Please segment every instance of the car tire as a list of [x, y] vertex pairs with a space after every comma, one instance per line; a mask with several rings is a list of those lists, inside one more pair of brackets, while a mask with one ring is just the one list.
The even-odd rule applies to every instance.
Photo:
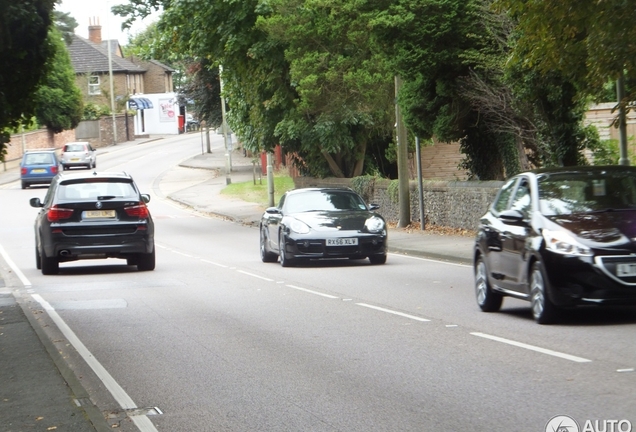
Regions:
[[59, 261], [56, 256], [51, 258], [47, 257], [43, 249], [39, 250], [41, 269], [43, 275], [53, 275], [59, 273]]
[[97, 160], [93, 161], [92, 168], [95, 169], [96, 167], [96, 161]]
[[41, 270], [42, 266], [40, 253], [39, 250], [36, 245], [35, 249], [36, 267], [37, 270]]
[[138, 255], [137, 262], [137, 269], [140, 271], [151, 271], [155, 269], [155, 250], [153, 246], [153, 251], [150, 253], [143, 253]]
[[21, 182], [21, 189], [26, 189], [28, 186], [29, 185], [25, 182]]
[[549, 297], [548, 281], [542, 263], [538, 261], [533, 264], [529, 278], [530, 290], [530, 298], [532, 314], [536, 322], [540, 324], [550, 324], [555, 322], [558, 314], [558, 308], [552, 302]]
[[496, 312], [501, 308], [503, 297], [500, 293], [495, 292], [492, 288], [488, 280], [488, 271], [483, 256], [479, 256], [475, 264], [475, 293], [478, 306], [485, 312]]
[[386, 264], [387, 256], [386, 254], [381, 254], [383, 255], [372, 255], [368, 257], [371, 264], [376, 265]]
[[279, 256], [269, 250], [267, 244], [267, 238], [265, 232], [265, 228], [261, 226], [260, 233], [260, 253], [262, 262], [269, 263], [276, 262]]
[[280, 263], [282, 267], [292, 267], [295, 263], [294, 259], [288, 257], [285, 248], [285, 237], [282, 231], [279, 234], [279, 253]]

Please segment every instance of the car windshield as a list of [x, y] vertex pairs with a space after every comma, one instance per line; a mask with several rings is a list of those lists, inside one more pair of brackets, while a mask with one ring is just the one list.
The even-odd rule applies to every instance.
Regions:
[[288, 213], [292, 213], [314, 211], [339, 211], [362, 210], [367, 210], [367, 207], [363, 200], [357, 194], [346, 191], [311, 191], [289, 195], [284, 202], [285, 209]]
[[112, 181], [105, 180], [101, 182], [79, 183], [61, 183], [59, 189], [59, 196], [61, 200], [102, 200], [122, 198], [127, 199], [138, 199], [138, 195], [132, 183]]
[[26, 154], [24, 163], [27, 165], [37, 165], [54, 164], [53, 154], [49, 153], [29, 153], [31, 154]]
[[599, 171], [578, 172], [541, 174], [538, 179], [539, 189], [539, 200], [541, 213], [548, 216], [608, 211], [615, 211], [636, 209], [636, 174], [631, 171]]

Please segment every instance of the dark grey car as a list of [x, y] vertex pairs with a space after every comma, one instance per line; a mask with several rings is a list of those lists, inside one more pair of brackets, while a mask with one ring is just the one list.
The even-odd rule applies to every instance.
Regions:
[[126, 260], [128, 265], [136, 265], [139, 270], [155, 270], [154, 224], [147, 205], [150, 200], [150, 195], [140, 193], [131, 176], [125, 173], [98, 173], [85, 171], [78, 173], [61, 173], [54, 178], [43, 201], [34, 197], [30, 201], [31, 206], [41, 209], [35, 220], [35, 244], [36, 266], [45, 274], [56, 274], [59, 270], [59, 263], [84, 259], [120, 258]]

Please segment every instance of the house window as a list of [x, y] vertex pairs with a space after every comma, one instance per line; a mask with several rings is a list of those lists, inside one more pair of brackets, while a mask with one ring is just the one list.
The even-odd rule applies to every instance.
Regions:
[[88, 91], [89, 95], [99, 95], [101, 94], [100, 83], [100, 77], [97, 75], [93, 75], [89, 77]]

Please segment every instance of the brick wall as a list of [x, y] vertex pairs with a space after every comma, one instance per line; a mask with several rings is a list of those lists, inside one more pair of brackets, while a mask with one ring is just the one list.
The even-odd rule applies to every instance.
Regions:
[[[61, 149], [65, 143], [69, 142], [78, 141], [75, 136], [75, 130], [64, 131], [53, 136], [53, 143], [51, 143], [49, 134], [46, 129], [41, 129], [36, 131], [20, 134], [12, 135], [10, 140], [6, 146], [7, 154], [5, 155], [4, 162], [0, 167], [0, 171], [6, 170], [18, 165], [25, 150], [49, 148]], [[113, 144], [113, 126], [112, 117], [102, 117], [99, 121], [99, 137], [80, 140], [90, 142], [93, 147], [98, 148], [108, 146]], [[117, 131], [117, 143], [120, 143], [135, 139], [134, 134], [134, 117], [128, 116], [128, 140], [126, 136], [126, 120], [125, 115], [116, 115]]]

